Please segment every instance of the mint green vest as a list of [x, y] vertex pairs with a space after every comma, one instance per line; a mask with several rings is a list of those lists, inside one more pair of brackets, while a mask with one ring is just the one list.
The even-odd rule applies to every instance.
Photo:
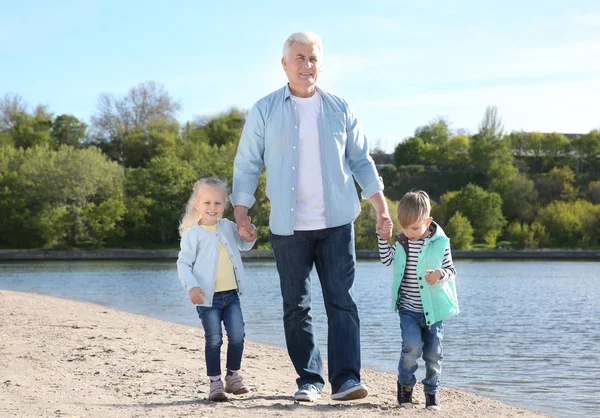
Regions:
[[[429, 285], [425, 279], [426, 271], [441, 268], [443, 263], [445, 249], [449, 243], [449, 239], [444, 235], [439, 226], [437, 226], [436, 234], [426, 241], [418, 257], [416, 272], [426, 322], [428, 326], [458, 314], [459, 309], [455, 283], [455, 279], [448, 282], [439, 282], [433, 286]], [[406, 265], [406, 254], [403, 246], [398, 241], [395, 246], [394, 267], [392, 290], [392, 308], [396, 311], [399, 298], [400, 285], [403, 278]]]

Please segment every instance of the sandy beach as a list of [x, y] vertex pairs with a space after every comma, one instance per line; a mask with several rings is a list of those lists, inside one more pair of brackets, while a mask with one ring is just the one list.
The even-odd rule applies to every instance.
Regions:
[[322, 399], [313, 403], [296, 404], [290, 396], [295, 390], [295, 373], [286, 352], [278, 348], [246, 341], [242, 372], [251, 393], [239, 396], [231, 396], [228, 402], [214, 403], [207, 400], [208, 387], [204, 362], [203, 328], [176, 324], [106, 308], [95, 304], [72, 301], [35, 294], [0, 291], [0, 417], [177, 417], [200, 416], [228, 417], [281, 416], [373, 417], [377, 416], [500, 417], [541, 417], [546, 415], [504, 404], [494, 400], [445, 387], [440, 392], [442, 411], [434, 412], [425, 410], [422, 386], [417, 386], [415, 393], [417, 403], [412, 411], [396, 406], [396, 376], [364, 369], [362, 379], [371, 393], [366, 399], [342, 403], [331, 400], [328, 385]]

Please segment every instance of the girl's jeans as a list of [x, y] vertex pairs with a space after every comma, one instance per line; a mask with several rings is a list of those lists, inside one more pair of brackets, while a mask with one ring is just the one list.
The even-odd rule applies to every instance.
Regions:
[[416, 383], [415, 373], [417, 369], [417, 359], [422, 356], [426, 367], [426, 377], [422, 382], [426, 393], [434, 393], [438, 391], [439, 387], [439, 378], [441, 371], [441, 365], [443, 357], [442, 350], [443, 328], [442, 320], [428, 327], [423, 312], [416, 312], [401, 308], [399, 312], [402, 338], [402, 350], [398, 368], [398, 380], [401, 385], [405, 387], [414, 387]]
[[223, 323], [228, 337], [227, 359], [226, 366], [228, 370], [240, 370], [244, 343], [244, 323], [238, 294], [236, 289], [231, 291], [215, 292], [213, 299], [213, 303], [211, 307], [198, 306], [196, 308], [203, 325], [205, 333], [205, 356], [208, 376], [221, 376], [221, 370], [220, 354], [223, 339], [221, 322]]

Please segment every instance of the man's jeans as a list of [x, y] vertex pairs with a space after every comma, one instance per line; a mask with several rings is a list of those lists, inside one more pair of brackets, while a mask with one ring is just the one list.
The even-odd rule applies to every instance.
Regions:
[[202, 322], [205, 333], [205, 357], [208, 376], [221, 376], [221, 369], [220, 355], [223, 338], [221, 322], [223, 323], [228, 337], [227, 359], [226, 366], [228, 370], [240, 370], [244, 343], [244, 324], [237, 290], [229, 290], [231, 291], [217, 292], [214, 294], [212, 307], [197, 306], [197, 311]]
[[306, 383], [311, 383], [322, 389], [325, 383], [323, 364], [319, 348], [314, 335], [311, 311], [311, 284], [310, 273], [314, 264], [321, 284], [328, 321], [328, 352], [329, 380], [334, 394], [347, 379], [360, 380], [360, 336], [358, 312], [352, 293], [355, 271], [354, 227], [352, 223], [343, 226], [312, 231], [296, 231], [290, 236], [270, 234], [270, 242], [273, 249], [280, 278], [281, 293], [283, 299], [284, 327], [288, 352], [298, 375], [297, 383], [299, 387]]
[[398, 380], [401, 385], [405, 387], [414, 387], [416, 383], [415, 373], [418, 367], [417, 360], [422, 354], [426, 369], [426, 377], [422, 382], [426, 393], [434, 393], [438, 391], [439, 387], [439, 378], [441, 371], [441, 365], [443, 357], [442, 351], [443, 325], [442, 320], [428, 327], [423, 312], [416, 312], [401, 308], [399, 312], [402, 338], [402, 351], [399, 363], [398, 372]]

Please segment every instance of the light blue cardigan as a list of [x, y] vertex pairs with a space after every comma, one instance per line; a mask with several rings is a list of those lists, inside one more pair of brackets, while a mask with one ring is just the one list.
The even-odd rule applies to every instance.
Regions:
[[197, 225], [191, 228], [181, 237], [181, 249], [178, 256], [177, 264], [178, 276], [187, 293], [194, 287], [200, 287], [206, 294], [203, 306], [212, 306], [218, 260], [218, 243], [221, 242], [229, 254], [234, 270], [239, 293], [242, 293], [244, 273], [240, 252], [250, 250], [254, 245], [256, 241], [248, 242], [243, 241], [238, 233], [236, 224], [226, 219], [219, 219], [216, 233], [209, 232]]

